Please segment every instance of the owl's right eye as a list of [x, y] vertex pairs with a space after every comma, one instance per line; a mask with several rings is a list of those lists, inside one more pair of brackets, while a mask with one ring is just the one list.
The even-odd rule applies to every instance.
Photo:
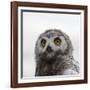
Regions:
[[46, 44], [46, 40], [44, 39], [42, 39], [41, 42], [41, 46], [44, 48]]
[[61, 43], [61, 39], [57, 37], [57, 38], [54, 39], [54, 41], [55, 45], [59, 46]]

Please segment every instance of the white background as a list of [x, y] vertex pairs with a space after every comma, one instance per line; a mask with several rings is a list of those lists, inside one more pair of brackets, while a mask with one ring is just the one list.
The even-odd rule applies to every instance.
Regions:
[[[83, 46], [81, 45], [83, 45], [81, 41], [83, 41], [80, 39], [84, 37], [81, 37], [82, 27], [83, 27], [81, 23], [81, 19], [82, 13], [81, 15], [79, 14], [80, 15], [73, 14], [75, 15], [69, 14], [58, 14], [42, 13], [38, 13], [24, 12], [23, 15], [23, 75], [24, 79], [26, 77], [34, 77], [35, 75], [35, 47], [36, 41], [39, 36], [42, 32], [44, 32], [48, 29], [59, 29], [66, 33], [69, 36], [73, 46], [74, 52], [73, 51], [74, 59], [80, 63], [80, 64], [81, 65], [81, 61], [84, 61], [82, 60], [81, 59], [81, 53], [82, 51], [81, 50]], [[70, 10], [69, 12], [71, 12]], [[75, 12], [74, 10], [73, 12]], [[80, 66], [80, 68], [82, 67]]]
[[[12, 0], [4, 0], [0, 1], [0, 63], [1, 61], [0, 66], [0, 90], [7, 90], [11, 89], [12, 90], [10, 87], [10, 1]], [[49, 89], [56, 90], [61, 90], [59, 89], [68, 90], [73, 90], [71, 89], [76, 90], [80, 89], [83, 90], [90, 90], [90, 77], [89, 78], [89, 83], [87, 84], [70, 85], [52, 86], [45, 87], [41, 87], [27, 88], [28, 89], [24, 88], [22, 89], [21, 87], [21, 90], [43, 90], [41, 89], [46, 90], [51, 90]], [[88, 6], [89, 15], [87, 16], [90, 16], [90, 4], [90, 0], [86, 1], [88, 0], [38, 0], [39, 3], [39, 1], [43, 2], [47, 2], [51, 3], [49, 2], [56, 3], [54, 2], [59, 3], [71, 4], [75, 4], [88, 5], [89, 7]], [[88, 29], [89, 37], [87, 38], [90, 38], [90, 30], [89, 32], [90, 27], [89, 25]], [[88, 22], [90, 25], [90, 17], [88, 17]], [[88, 58], [88, 64], [90, 63], [89, 58], [90, 60], [90, 55]], [[88, 53], [90, 53], [90, 47], [88, 47]], [[89, 39], [88, 46], [90, 46], [90, 41]], [[89, 69], [89, 73], [88, 73], [89, 75], [87, 76], [90, 76], [90, 71]], [[38, 1], [36, 0], [29, 0], [32, 1]], [[88, 68], [90, 68], [90, 65], [88, 65]]]

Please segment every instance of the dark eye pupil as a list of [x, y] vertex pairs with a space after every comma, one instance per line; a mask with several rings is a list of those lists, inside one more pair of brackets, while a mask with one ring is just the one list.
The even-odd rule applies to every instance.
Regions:
[[41, 41], [41, 46], [44, 47], [45, 47], [46, 41], [47, 40], [43, 39]]

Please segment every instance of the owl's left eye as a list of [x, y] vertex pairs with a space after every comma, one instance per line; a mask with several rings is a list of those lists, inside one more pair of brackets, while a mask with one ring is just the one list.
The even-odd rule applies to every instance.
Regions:
[[57, 38], [54, 39], [54, 41], [55, 45], [59, 46], [61, 43], [61, 39], [57, 37]]
[[46, 40], [44, 39], [42, 39], [41, 42], [41, 46], [44, 48], [46, 44]]

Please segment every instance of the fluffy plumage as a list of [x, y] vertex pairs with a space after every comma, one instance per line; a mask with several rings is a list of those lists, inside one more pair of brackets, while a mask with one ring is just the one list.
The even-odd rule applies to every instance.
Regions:
[[59, 75], [67, 75], [78, 74], [79, 72], [79, 67], [78, 62], [75, 61], [73, 57], [73, 47], [70, 39], [68, 35], [67, 35], [63, 32], [60, 30], [54, 29], [50, 29], [46, 31], [40, 35], [36, 43], [35, 51], [36, 65], [36, 71], [35, 76], [44, 76]]

